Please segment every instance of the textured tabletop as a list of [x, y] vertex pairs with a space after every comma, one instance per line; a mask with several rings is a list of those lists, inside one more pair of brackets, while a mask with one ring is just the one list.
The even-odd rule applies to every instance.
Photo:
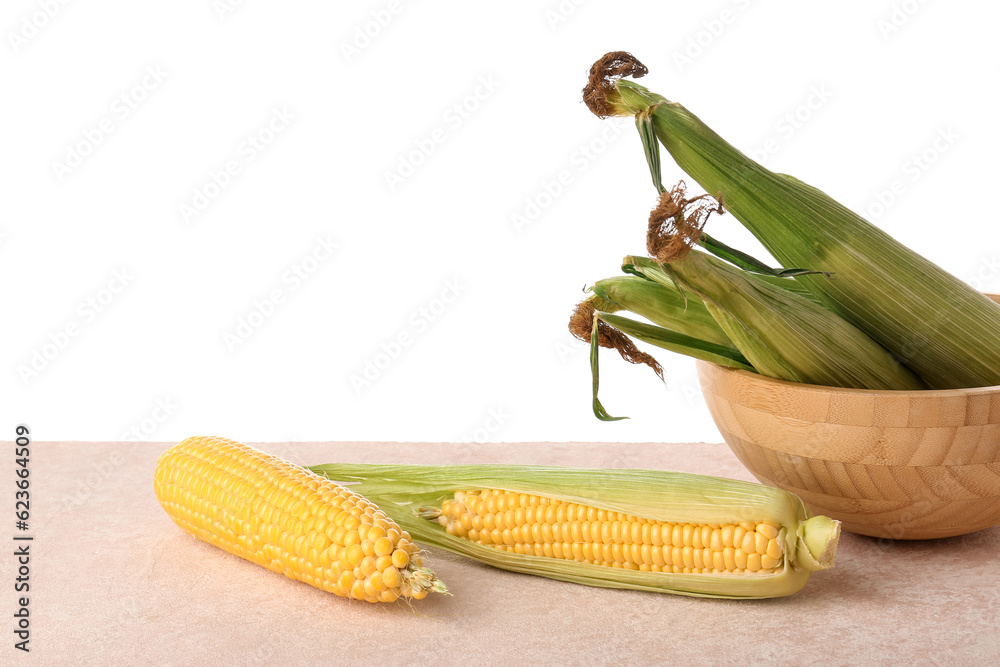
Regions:
[[[446, 553], [431, 551], [426, 561], [449, 586], [454, 597], [434, 595], [412, 604], [376, 605], [342, 599], [241, 560], [182, 533], [159, 507], [151, 488], [155, 461], [168, 443], [37, 443], [32, 447], [31, 657], [43, 664], [200, 664], [209, 659], [225, 664], [637, 664], [787, 664], [802, 665], [899, 664], [996, 664], [1000, 659], [1000, 528], [938, 541], [892, 543], [848, 534], [842, 538], [835, 569], [814, 574], [804, 590], [789, 598], [754, 601], [715, 600], [592, 588], [491, 569]], [[332, 462], [387, 463], [505, 463], [600, 467], [648, 467], [752, 479], [724, 444], [680, 444], [534, 443], [467, 445], [407, 443], [254, 443], [257, 447], [300, 464]], [[14, 560], [0, 559], [4, 581], [14, 581]], [[8, 631], [2, 654], [21, 658]], [[2, 609], [12, 609], [17, 598], [7, 586]]]

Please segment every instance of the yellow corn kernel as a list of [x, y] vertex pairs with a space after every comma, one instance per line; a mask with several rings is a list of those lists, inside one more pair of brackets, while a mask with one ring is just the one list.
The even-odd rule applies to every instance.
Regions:
[[371, 595], [375, 595], [381, 592], [383, 589], [384, 578], [382, 573], [376, 570], [370, 574], [366, 583], [366, 592]]
[[[373, 525], [367, 529], [366, 540], [374, 544], [379, 540], [386, 536], [386, 530], [377, 525]], [[460, 505], [464, 513], [466, 509], [465, 507]]]
[[[343, 538], [345, 547], [360, 546], [361, 541], [355, 525], [355, 528], [350, 528], [346, 522], [343, 527], [347, 530]], [[350, 517], [349, 520], [355, 517]]]
[[641, 564], [645, 562], [643, 556], [642, 547], [646, 545], [631, 544], [627, 547], [627, 551], [631, 557], [629, 560], [637, 564]]
[[382, 571], [382, 580], [383, 584], [386, 589], [398, 589], [402, 582], [402, 578], [398, 569], [393, 566], [390, 566]]
[[766, 554], [768, 549], [769, 541], [766, 537], [759, 533], [754, 532], [755, 540], [754, 549], [757, 554], [762, 555]]
[[[374, 545], [372, 541], [366, 538], [362, 538], [361, 545], [363, 552], [366, 557], [370, 557], [374, 556]], [[359, 535], [360, 538], [360, 532]]]
[[391, 554], [395, 545], [388, 538], [383, 536], [378, 539], [373, 545], [373, 549], [376, 556], [381, 557]]
[[[430, 571], [409, 563], [417, 551], [404, 532], [380, 510], [358, 494], [312, 472], [242, 444], [221, 438], [193, 437], [165, 451], [157, 462], [154, 484], [156, 496], [171, 519], [187, 533], [245, 559], [337, 595], [374, 602], [396, 600], [406, 585], [411, 598], [431, 590], [447, 592]], [[375, 556], [402, 554], [379, 564]], [[388, 584], [383, 571], [397, 564]], [[462, 503], [452, 502], [453, 509], [468, 510]]]
[[733, 535], [733, 548], [742, 548], [743, 542], [745, 539], [746, 534], [746, 530], [743, 526], [735, 525]]
[[[744, 534], [741, 541], [735, 542], [735, 546], [739, 548], [748, 554], [756, 553], [755, 540], [755, 532], [744, 532]], [[739, 531], [743, 531], [742, 526], [736, 530]]]
[[397, 569], [402, 570], [406, 569], [410, 562], [409, 554], [406, 550], [397, 548], [392, 554], [392, 560], [393, 564]]
[[760, 533], [770, 540], [776, 538], [779, 532], [779, 528], [772, 524], [765, 522], [758, 522], [755, 527], [756, 531]]
[[709, 548], [716, 552], [720, 552], [725, 547], [722, 539], [722, 530], [719, 528], [713, 528], [709, 542]]
[[359, 545], [355, 544], [347, 549], [347, 562], [352, 568], [359, 565], [364, 558], [363, 548]]
[[776, 538], [771, 538], [768, 542], [766, 553], [770, 558], [775, 560], [780, 559], [782, 551], [779, 543]]
[[712, 532], [713, 532], [711, 527], [702, 525], [698, 531], [697, 544], [700, 548], [709, 548], [710, 546]]

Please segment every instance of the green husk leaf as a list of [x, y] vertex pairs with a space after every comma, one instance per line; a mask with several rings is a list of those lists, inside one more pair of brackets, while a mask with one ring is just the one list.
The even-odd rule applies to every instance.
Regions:
[[664, 349], [739, 370], [755, 371], [753, 367], [736, 347], [716, 344], [661, 327], [637, 321], [619, 315], [598, 312], [598, 319], [633, 338]]
[[649, 113], [641, 113], [636, 115], [635, 121], [643, 146], [653, 183], [658, 192], [666, 192], [662, 183], [659, 142], [655, 134], [651, 117]]
[[593, 325], [591, 334], [590, 351], [590, 361], [592, 377], [592, 406], [595, 416], [602, 421], [616, 421], [629, 418], [627, 417], [615, 417], [610, 415], [606, 410], [598, 398], [599, 388], [599, 339], [598, 330], [599, 322], [598, 317], [594, 316]]
[[748, 254], [731, 247], [715, 239], [704, 232], [698, 243], [703, 248], [714, 255], [748, 272], [780, 278], [788, 278], [816, 274], [821, 274], [829, 278], [833, 277], [830, 272], [797, 268], [773, 268]]

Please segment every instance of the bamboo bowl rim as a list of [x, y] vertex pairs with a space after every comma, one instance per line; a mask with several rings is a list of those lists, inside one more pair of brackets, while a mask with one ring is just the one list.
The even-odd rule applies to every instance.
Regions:
[[742, 376], [754, 381], [781, 386], [807, 392], [818, 392], [867, 395], [874, 396], [909, 397], [932, 398], [936, 397], [945, 398], [995, 392], [1000, 391], [1000, 385], [947, 389], [895, 390], [846, 388], [795, 382], [784, 380], [745, 370], [726, 367], [716, 363], [697, 359], [697, 363], [715, 366], [724, 371]]
[[[696, 364], [702, 391], [718, 398], [764, 414], [804, 424], [890, 429], [898, 435], [899, 429], [975, 427], [1000, 424], [1000, 386], [938, 390], [873, 390], [831, 387], [785, 381], [700, 360]], [[779, 449], [792, 452], [790, 443]]]

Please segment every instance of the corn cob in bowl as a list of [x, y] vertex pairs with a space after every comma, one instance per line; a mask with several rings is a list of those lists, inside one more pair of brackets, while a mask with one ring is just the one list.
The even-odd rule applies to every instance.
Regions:
[[1000, 385], [1000, 308], [985, 295], [907, 247], [820, 190], [789, 175], [772, 172], [745, 155], [678, 102], [671, 101], [622, 76], [644, 77], [648, 69], [627, 52], [610, 52], [593, 65], [583, 98], [592, 112], [599, 117], [618, 116], [635, 117], [655, 185], [661, 193], [659, 147], [663, 146], [681, 169], [739, 220], [781, 264], [787, 267], [804, 266], [837, 276], [832, 280], [818, 273], [802, 273], [794, 279], [820, 303], [873, 339], [918, 376], [931, 389], [952, 389]]
[[408, 533], [366, 498], [305, 469], [235, 441], [213, 437], [191, 437], [163, 453], [157, 462], [154, 488], [158, 500], [171, 519], [186, 532], [221, 549], [286, 576], [343, 597], [373, 602], [391, 602], [401, 598], [423, 599], [430, 592], [448, 593], [446, 587], [423, 563]]

